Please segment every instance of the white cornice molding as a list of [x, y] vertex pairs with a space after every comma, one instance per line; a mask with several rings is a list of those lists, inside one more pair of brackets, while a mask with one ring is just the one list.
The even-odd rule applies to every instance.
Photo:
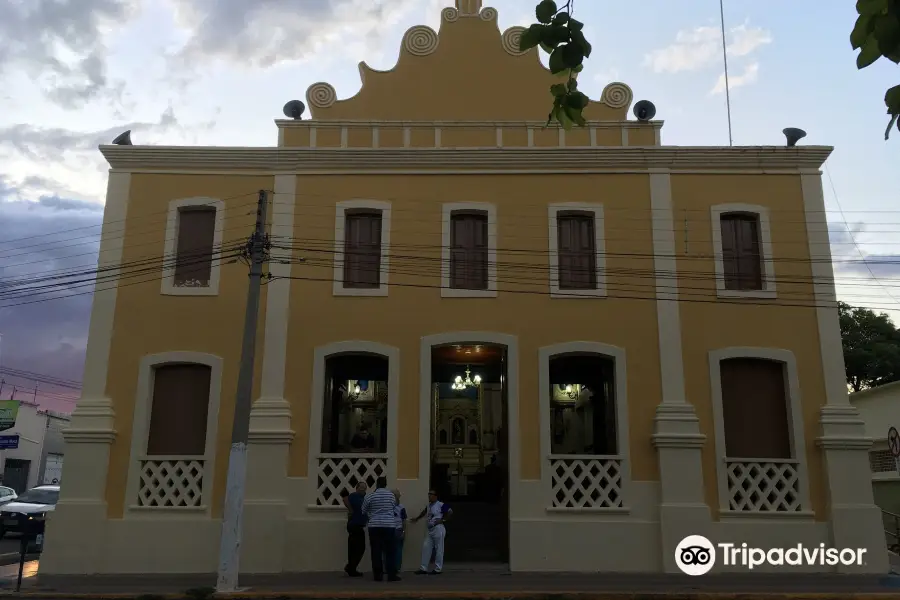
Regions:
[[[307, 129], [311, 128], [322, 129], [380, 127], [378, 128], [414, 128], [418, 129], [439, 127], [443, 129], [452, 128], [542, 128], [547, 128], [547, 121], [401, 121], [369, 120], [304, 120], [276, 119], [275, 124], [282, 129]], [[583, 129], [619, 129], [623, 128], [636, 129], [643, 129], [649, 126], [655, 129], [661, 129], [666, 121], [660, 120], [643, 122], [637, 121], [587, 121]], [[554, 124], [551, 128], [558, 129]]]
[[671, 146], [649, 147], [598, 147], [448, 148], [364, 148], [221, 147], [126, 146], [103, 145], [99, 148], [113, 170], [132, 172], [167, 172], [190, 173], [216, 172], [374, 174], [409, 172], [457, 173], [462, 172], [531, 172], [535, 173], [646, 172], [652, 169], [665, 169], [671, 171], [795, 173], [802, 169], [819, 169], [834, 148], [819, 146], [782, 147], [687, 147]]

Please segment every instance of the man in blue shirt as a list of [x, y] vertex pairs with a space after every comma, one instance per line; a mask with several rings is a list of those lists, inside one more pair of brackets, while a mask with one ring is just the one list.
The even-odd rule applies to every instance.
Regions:
[[357, 570], [365, 551], [365, 535], [366, 517], [362, 510], [362, 506], [366, 496], [367, 484], [361, 481], [356, 485], [356, 491], [351, 494], [343, 489], [341, 493], [343, 505], [348, 509], [348, 521], [347, 525], [348, 539], [348, 558], [344, 570], [350, 577], [358, 577], [363, 575]]
[[395, 509], [397, 505], [397, 501], [393, 493], [387, 489], [387, 477], [379, 477], [376, 481], [376, 490], [365, 498], [362, 507], [362, 512], [367, 518], [373, 574], [375, 581], [381, 581], [386, 571], [389, 581], [401, 581], [397, 574], [396, 555], [396, 542]]

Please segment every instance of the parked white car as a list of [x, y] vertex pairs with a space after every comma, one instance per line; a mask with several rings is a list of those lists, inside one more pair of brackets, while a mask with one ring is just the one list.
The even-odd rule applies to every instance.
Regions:
[[46, 485], [33, 488], [19, 496], [13, 501], [0, 506], [0, 539], [8, 533], [21, 533], [26, 530], [42, 535], [44, 528], [44, 521], [48, 513], [54, 511], [59, 498], [60, 486], [56, 485]]

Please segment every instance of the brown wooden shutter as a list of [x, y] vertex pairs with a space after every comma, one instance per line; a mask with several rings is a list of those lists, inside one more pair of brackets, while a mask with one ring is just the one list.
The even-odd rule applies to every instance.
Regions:
[[201, 287], [209, 285], [214, 251], [214, 244], [216, 209], [212, 207], [187, 207], [179, 210], [177, 230], [176, 261], [174, 273], [174, 282], [175, 286], [196, 285]]
[[558, 232], [559, 289], [596, 289], [597, 285], [596, 268], [596, 253], [594, 223], [593, 215], [585, 214], [562, 214], [557, 216]]
[[378, 288], [380, 284], [381, 244], [382, 217], [380, 212], [355, 212], [347, 214], [345, 224], [344, 287], [353, 288]]
[[450, 288], [484, 290], [488, 289], [488, 220], [487, 215], [475, 213], [456, 213], [451, 216], [450, 280]]
[[211, 369], [208, 365], [190, 364], [160, 365], [153, 370], [153, 389], [151, 415], [147, 445], [147, 455], [186, 456], [196, 456], [205, 454], [207, 420], [211, 379]]
[[722, 258], [724, 270], [725, 288], [731, 290], [763, 290], [762, 265], [762, 259], [759, 241], [759, 220], [757, 216], [740, 214], [728, 214], [721, 217]]
[[735, 358], [721, 361], [720, 365], [726, 453], [729, 458], [761, 458], [792, 459], [785, 387], [784, 364], [779, 362], [752, 358]]

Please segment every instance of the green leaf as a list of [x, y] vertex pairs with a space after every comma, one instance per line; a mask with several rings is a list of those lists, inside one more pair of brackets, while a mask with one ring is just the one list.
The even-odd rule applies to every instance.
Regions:
[[881, 57], [881, 52], [879, 48], [878, 42], [874, 37], [870, 37], [862, 47], [856, 61], [858, 69], [862, 69], [872, 64]]
[[568, 92], [572, 92], [576, 91], [578, 87], [578, 82], [576, 81], [578, 80], [573, 77], [572, 77], [568, 80], [567, 85], [567, 90]]
[[572, 31], [581, 31], [585, 25], [583, 23], [577, 20], [570, 18], [568, 22], [568, 28]]
[[589, 58], [592, 50], [592, 46], [586, 39], [584, 35], [581, 31], [571, 31], [571, 37], [572, 43], [580, 47], [582, 54], [584, 58]]
[[556, 3], [552, 0], [543, 0], [536, 6], [536, 10], [535, 12], [537, 20], [541, 23], [545, 24], [549, 24], [558, 10]]
[[527, 30], [523, 32], [520, 39], [519, 48], [520, 52], [524, 52], [540, 44], [543, 36], [543, 30], [545, 26], [538, 24], [532, 24]]
[[564, 25], [568, 22], [570, 18], [569, 14], [565, 12], [561, 12], [554, 17], [552, 21], [553, 25]]
[[878, 47], [882, 54], [887, 55], [900, 49], [900, 19], [892, 15], [881, 16], [876, 19], [873, 34], [878, 43]]
[[558, 45], [569, 41], [569, 31], [566, 27], [558, 25], [551, 26], [543, 26], [541, 42], [555, 49]]
[[555, 50], [555, 46], [550, 46], [546, 44], [543, 42], [541, 42], [540, 46], [542, 50], [548, 54], [550, 54]]
[[555, 115], [558, 121], [562, 127], [566, 130], [571, 130], [574, 124], [574, 120], [570, 117], [566, 108], [561, 107], [556, 110]]
[[549, 61], [549, 66], [551, 73], [556, 74], [560, 73], [568, 68], [563, 55], [563, 46], [554, 50], [550, 56]]
[[586, 121], [582, 114], [582, 109], [567, 106], [564, 111], [565, 116], [574, 123], [580, 126], [586, 126]]
[[890, 114], [900, 114], [900, 85], [890, 88], [885, 95], [885, 103]]
[[571, 92], [566, 98], [566, 105], [567, 107], [576, 109], [580, 111], [587, 107], [590, 103], [590, 99], [586, 95], [581, 92]]
[[583, 63], [585, 57], [582, 48], [576, 44], [571, 43], [560, 46], [564, 63], [568, 69], [572, 69]]
[[850, 35], [850, 40], [852, 49], [856, 50], [863, 46], [874, 28], [874, 20], [872, 16], [864, 15], [859, 16], [853, 29]]
[[893, 114], [885, 132], [885, 141], [889, 140], [890, 131], [896, 122], [899, 130], [900, 130], [900, 121], [897, 114]]
[[576, 67], [572, 69], [573, 73], [577, 74], [583, 71], [584, 66], [585, 65], [581, 64]]
[[560, 97], [564, 96], [569, 92], [565, 84], [559, 83], [561, 84], [555, 84], [550, 87], [551, 94], [555, 97]]
[[887, 11], [888, 5], [888, 0], [858, 0], [856, 4], [857, 12], [861, 15], [872, 16], [870, 15], [882, 14]]

